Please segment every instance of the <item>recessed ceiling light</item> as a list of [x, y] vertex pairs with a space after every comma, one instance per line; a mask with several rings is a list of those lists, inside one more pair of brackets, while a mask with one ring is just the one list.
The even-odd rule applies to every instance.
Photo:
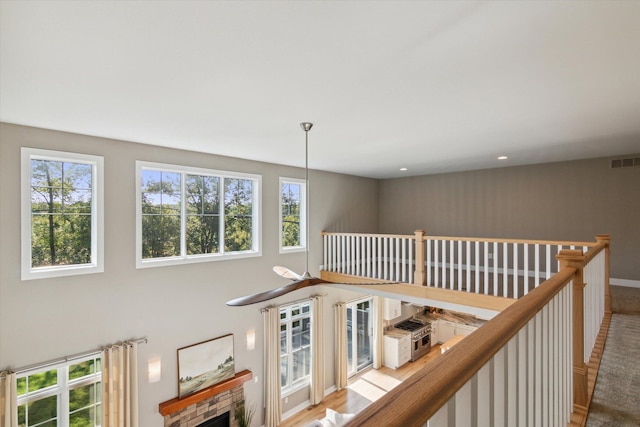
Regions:
[[506, 156], [500, 156], [499, 155], [498, 160], [505, 160], [509, 158]]
[[401, 168], [400, 167], [400, 171], [405, 171], [409, 170], [405, 167]]

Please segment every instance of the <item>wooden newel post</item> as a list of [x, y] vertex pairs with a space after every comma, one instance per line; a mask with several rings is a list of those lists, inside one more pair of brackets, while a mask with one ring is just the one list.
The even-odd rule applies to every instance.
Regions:
[[585, 362], [584, 347], [585, 338], [584, 323], [584, 256], [581, 250], [563, 250], [555, 257], [559, 260], [561, 269], [566, 267], [575, 268], [576, 272], [573, 282], [573, 359], [574, 405], [578, 405], [586, 409], [588, 396], [588, 391], [587, 366]]
[[425, 269], [424, 241], [425, 230], [415, 230], [415, 263], [414, 280], [414, 284], [423, 286], [426, 284]]
[[606, 234], [596, 235], [596, 242], [605, 244], [605, 280], [604, 309], [606, 313], [611, 313], [611, 305], [610, 282], [609, 283], [610, 276], [610, 242], [611, 240], [610, 235]]

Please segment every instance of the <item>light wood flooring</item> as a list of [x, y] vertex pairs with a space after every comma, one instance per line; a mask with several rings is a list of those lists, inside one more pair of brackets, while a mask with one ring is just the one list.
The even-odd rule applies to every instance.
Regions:
[[348, 388], [334, 392], [325, 397], [324, 401], [315, 406], [311, 406], [284, 420], [279, 426], [284, 427], [295, 427], [304, 426], [314, 420], [324, 418], [327, 407], [341, 413], [357, 413], [392, 389], [436, 358], [441, 355], [440, 345], [436, 344], [427, 355], [414, 362], [410, 362], [396, 370], [385, 367], [377, 370], [370, 369], [350, 379]]

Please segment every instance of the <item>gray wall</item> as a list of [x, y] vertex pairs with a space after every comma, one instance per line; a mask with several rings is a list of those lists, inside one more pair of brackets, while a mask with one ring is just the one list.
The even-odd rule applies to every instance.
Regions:
[[[140, 346], [140, 422], [142, 426], [161, 426], [162, 418], [157, 411], [157, 404], [177, 396], [177, 348], [231, 333], [235, 335], [236, 370], [251, 369], [260, 381], [244, 385], [249, 402], [261, 406], [263, 399], [263, 334], [259, 308], [268, 304], [237, 308], [226, 307], [225, 300], [279, 286], [286, 282], [271, 271], [272, 265], [284, 265], [301, 272], [305, 269], [304, 253], [278, 255], [278, 176], [305, 178], [303, 169], [65, 133], [0, 123], [0, 369], [20, 367], [97, 348], [102, 345], [125, 339], [146, 336], [150, 342]], [[262, 257], [142, 269], [135, 269], [135, 160], [141, 160], [258, 174], [262, 175]], [[20, 281], [20, 150], [22, 146], [75, 152], [104, 156], [105, 179], [105, 273], [60, 278]], [[311, 171], [311, 186], [310, 271], [317, 275], [322, 256], [320, 230], [377, 232], [377, 180]], [[281, 303], [307, 297], [315, 292], [328, 293], [325, 310], [327, 319], [326, 330], [333, 331], [333, 302], [354, 298], [351, 294], [326, 287], [294, 292], [275, 301]], [[147, 360], [162, 357], [162, 381], [152, 384], [147, 383]], [[333, 336], [326, 334], [326, 389], [333, 385]], [[256, 329], [256, 350], [246, 351], [245, 332]], [[293, 395], [290, 403], [305, 399]], [[258, 410], [258, 422], [263, 416]]]
[[640, 280], [640, 167], [612, 169], [607, 158], [492, 169], [385, 180], [380, 182], [379, 205], [380, 214], [379, 231], [383, 233], [411, 234], [415, 229], [423, 229], [430, 235], [594, 241], [596, 234], [611, 234], [612, 244], [611, 277], [621, 279]]
[[[0, 369], [20, 367], [88, 350], [123, 339], [146, 336], [150, 343], [140, 346], [140, 421], [143, 426], [163, 425], [156, 405], [177, 395], [177, 348], [230, 333], [235, 335], [236, 370], [251, 369], [260, 381], [244, 385], [250, 403], [260, 406], [263, 400], [262, 324], [258, 307], [230, 308], [223, 303], [229, 299], [283, 285], [283, 281], [270, 271], [273, 265], [284, 265], [301, 272], [304, 268], [304, 253], [278, 255], [278, 176], [304, 178], [303, 169], [0, 123]], [[612, 276], [640, 281], [640, 226], [640, 168], [610, 170], [607, 158], [581, 161], [477, 171], [378, 181], [311, 170], [310, 271], [316, 275], [323, 258], [320, 231], [351, 232], [376, 232], [410, 234], [417, 228], [434, 235], [592, 240], [596, 233], [612, 234]], [[263, 178], [262, 257], [136, 270], [135, 265], [135, 160], [159, 162], [259, 174]], [[105, 157], [105, 273], [99, 274], [20, 282], [20, 150], [22, 146], [100, 155]], [[284, 303], [320, 292], [326, 295], [325, 389], [334, 385], [333, 302], [353, 299], [357, 295], [325, 286], [312, 290], [302, 290], [273, 302]], [[152, 385], [146, 381], [146, 361], [158, 357], [162, 358], [162, 381]], [[252, 329], [257, 331], [256, 350], [246, 351], [245, 332]], [[284, 412], [303, 402], [308, 395], [305, 391], [290, 398]]]

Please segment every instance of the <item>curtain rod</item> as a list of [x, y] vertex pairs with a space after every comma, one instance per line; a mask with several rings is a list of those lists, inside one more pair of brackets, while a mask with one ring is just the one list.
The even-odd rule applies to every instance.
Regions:
[[[57, 359], [53, 359], [45, 362], [33, 364], [13, 370], [16, 374], [20, 374], [29, 371], [39, 368], [44, 368], [86, 357], [99, 355], [101, 352], [104, 345], [101, 349], [79, 353], [72, 355], [62, 357]], [[129, 343], [146, 344], [149, 340], [145, 337], [121, 341], [124, 343]]]
[[359, 297], [352, 299], [348, 301], [342, 301], [334, 304], [333, 307], [337, 307], [340, 304], [345, 304], [345, 305], [353, 303], [360, 301], [363, 301], [375, 297], [375, 295], [370, 295], [363, 297]]
[[325, 297], [328, 295], [326, 294], [315, 294], [305, 298], [299, 299], [294, 301], [279, 305], [273, 305], [259, 309], [259, 313], [263, 313], [268, 309], [266, 308], [277, 307], [283, 307], [303, 302], [306, 302], [315, 297]]

